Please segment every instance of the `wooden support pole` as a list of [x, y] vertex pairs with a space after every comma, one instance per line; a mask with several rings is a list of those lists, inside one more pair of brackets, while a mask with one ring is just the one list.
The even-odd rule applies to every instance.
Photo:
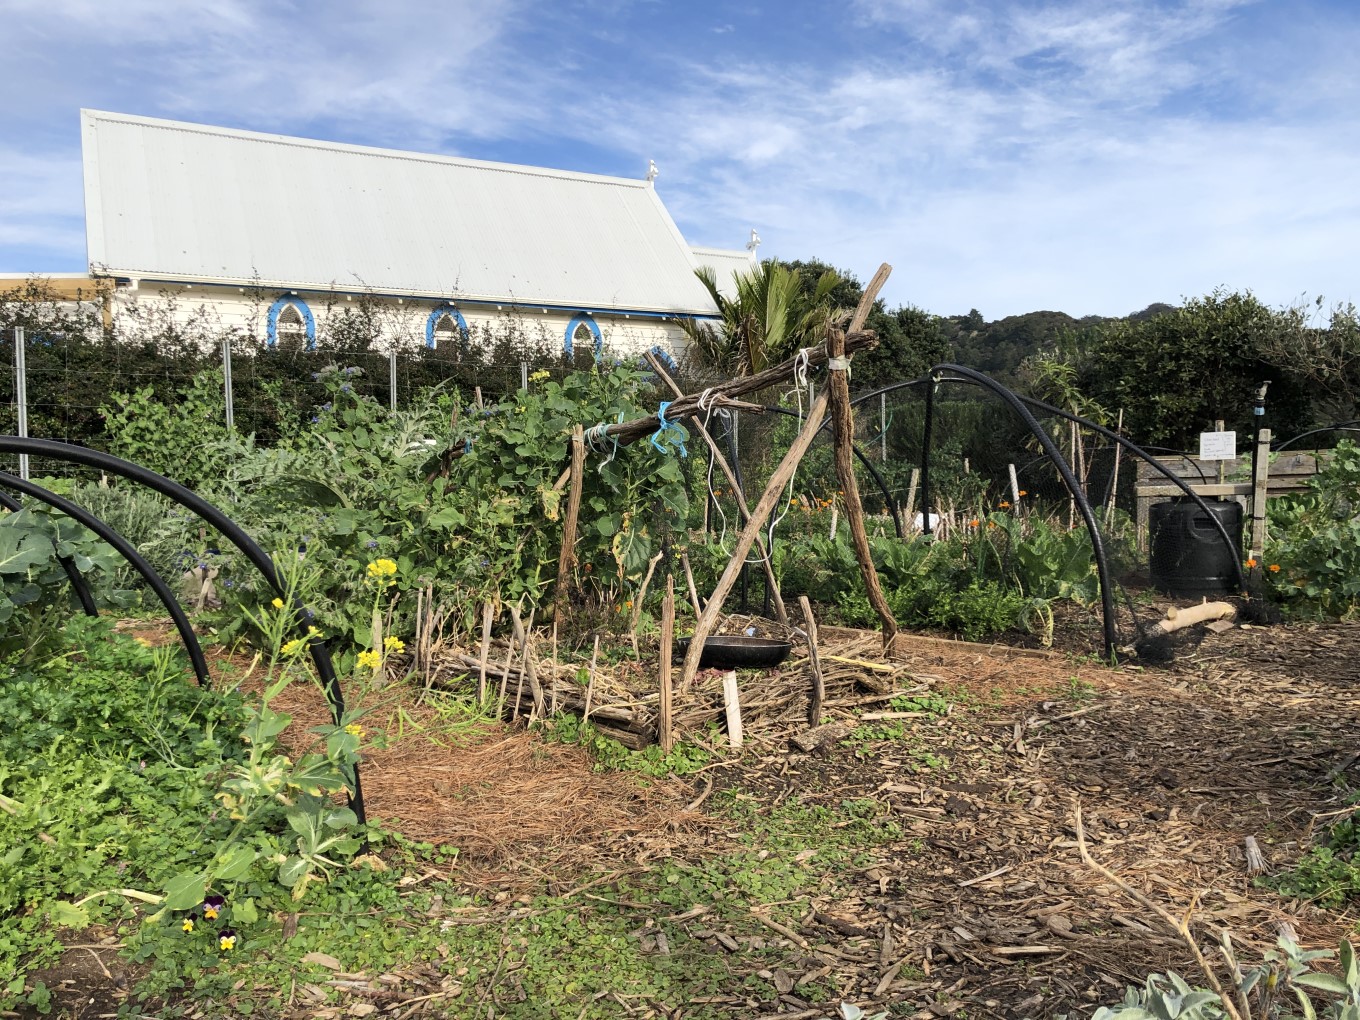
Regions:
[[[1115, 450], [1113, 472], [1111, 481], [1109, 501], [1104, 516], [1104, 523], [1107, 530], [1112, 527], [1117, 498], [1119, 473], [1121, 464], [1122, 444], [1115, 443]], [[1115, 431], [1117, 435], [1122, 435], [1122, 425], [1124, 412], [1122, 408], [1118, 412], [1117, 422]]]
[[[706, 427], [702, 419], [696, 416], [692, 425], [709, 448], [714, 463], [719, 467], [731, 488], [743, 523], [750, 519], [749, 507], [732, 468]], [[763, 538], [758, 536], [755, 542], [757, 551], [772, 599], [777, 618], [781, 624], [788, 625], [789, 619], [773, 570], [769, 551]], [[644, 356], [653, 370], [674, 395], [681, 396], [682, 392], [655, 354], [650, 352]]]
[[736, 671], [729, 671], [723, 675], [723, 694], [729, 741], [729, 745], [734, 749], [740, 749], [743, 744], [743, 731]]
[[902, 509], [903, 519], [903, 534], [909, 534], [915, 531], [915, 502], [920, 479], [920, 467], [913, 467], [911, 471], [906, 502]]
[[1269, 469], [1270, 446], [1272, 435], [1270, 428], [1263, 428], [1258, 432], [1256, 455], [1256, 475], [1252, 498], [1252, 520], [1250, 557], [1258, 562], [1256, 570], [1260, 571], [1260, 563], [1263, 557], [1266, 534], [1266, 510]]
[[662, 752], [669, 755], [674, 745], [671, 674], [674, 636], [674, 616], [675, 604], [674, 577], [668, 573], [666, 580], [666, 593], [662, 606], [660, 634], [660, 677], [659, 740]]
[[560, 608], [565, 602], [573, 565], [583, 484], [585, 445], [582, 425], [578, 424], [574, 427], [570, 442], [570, 456], [568, 504], [563, 526], [563, 532], [556, 585], [554, 591], [554, 616], [558, 615]]
[[825, 694], [824, 679], [821, 667], [818, 645], [818, 629], [807, 595], [800, 595], [799, 602], [804, 618], [804, 631], [808, 642], [810, 667], [812, 674], [812, 684], [807, 719], [811, 727], [819, 727], [821, 720], [822, 706]]
[[[895, 617], [882, 590], [869, 546], [853, 457], [854, 424], [848, 383], [849, 359], [845, 351], [845, 334], [836, 328], [831, 328], [827, 342], [830, 403], [835, 445], [834, 458], [837, 476], [844, 499], [846, 515], [854, 549], [870, 602], [880, 619], [885, 647], [889, 645], [897, 630]], [[871, 308], [874, 297], [887, 279], [892, 267], [882, 264], [865, 292]], [[859, 329], [868, 310], [862, 302], [850, 329]]]
[[747, 524], [738, 537], [728, 563], [702, 613], [696, 621], [694, 633], [687, 651], [681, 673], [680, 688], [686, 690], [697, 673], [699, 660], [706, 639], [711, 633], [725, 601], [758, 534], [770, 515], [799, 463], [817, 434], [827, 409], [827, 394], [824, 390], [810, 408], [802, 431], [789, 449], [771, 477]]
[[681, 561], [686, 580], [689, 597], [694, 610], [696, 620], [702, 613], [702, 607], [695, 583], [690, 561], [687, 552], [681, 552]]

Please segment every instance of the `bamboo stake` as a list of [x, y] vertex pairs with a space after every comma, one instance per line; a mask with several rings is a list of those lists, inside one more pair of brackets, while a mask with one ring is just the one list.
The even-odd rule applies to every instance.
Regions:
[[507, 645], [507, 651], [504, 665], [502, 670], [498, 696], [497, 713], [497, 718], [504, 718], [504, 711], [506, 703], [507, 683], [514, 654], [515, 644], [514, 640], [508, 640]]
[[478, 690], [478, 696], [479, 704], [484, 705], [486, 700], [486, 682], [490, 637], [493, 620], [493, 608], [490, 601], [485, 601], [482, 607], [482, 625], [479, 661], [480, 660]]
[[811, 727], [820, 726], [823, 700], [825, 695], [824, 679], [821, 667], [818, 645], [818, 629], [807, 595], [799, 595], [799, 603], [803, 613], [805, 633], [809, 649], [809, 660], [813, 680], [808, 711], [808, 722]]
[[558, 712], [558, 623], [554, 618], [552, 634], [552, 650], [551, 669], [552, 691], [550, 715], [555, 717]]
[[659, 742], [663, 753], [669, 754], [674, 747], [672, 692], [671, 680], [674, 627], [674, 577], [668, 573], [666, 580], [667, 588], [662, 607], [660, 642], [660, 679]]
[[[854, 423], [848, 383], [849, 359], [845, 347], [845, 335], [838, 329], [833, 328], [828, 337], [829, 390], [831, 395], [831, 415], [834, 433], [836, 471], [845, 502], [846, 514], [853, 545], [870, 602], [881, 620], [885, 648], [890, 643], [897, 630], [896, 619], [884, 596], [869, 547], [853, 456]], [[889, 276], [892, 268], [886, 264], [881, 265], [865, 293], [876, 295]], [[862, 321], [862, 317], [857, 310], [856, 319]]]
[[906, 505], [902, 512], [904, 516], [904, 534], [908, 533], [908, 528], [915, 530], [915, 516], [914, 512], [916, 495], [920, 479], [920, 467], [913, 467], [910, 476]]
[[1012, 501], [1013, 505], [1018, 506], [1021, 498], [1017, 472], [1014, 462], [1007, 465], [1011, 489]]
[[[750, 519], [749, 507], [732, 467], [726, 459], [701, 418], [696, 416], [692, 425], [708, 447], [712, 459], [722, 472], [728, 483], [734, 496], [743, 524]], [[788, 625], [788, 615], [773, 570], [770, 554], [763, 537], [758, 536], [755, 543], [778, 620], [783, 624]], [[682, 391], [654, 353], [648, 352], [645, 357], [652, 369], [676, 397], [683, 395]]]
[[559, 610], [566, 598], [574, 559], [583, 484], [585, 447], [583, 427], [578, 423], [573, 430], [570, 442], [570, 475], [567, 510], [564, 522], [556, 585], [554, 591], [554, 618], [559, 615]]

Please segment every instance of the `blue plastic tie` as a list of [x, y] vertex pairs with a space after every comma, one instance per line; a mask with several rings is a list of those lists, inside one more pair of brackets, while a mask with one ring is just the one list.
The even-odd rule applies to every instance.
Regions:
[[[672, 402], [661, 402], [657, 415], [660, 428], [650, 438], [651, 444], [661, 453], [668, 453], [667, 449], [658, 439], [668, 430], [678, 430], [679, 426], [675, 423], [667, 420], [664, 414]], [[676, 444], [681, 457], [687, 457], [687, 450], [683, 439], [679, 439]]]

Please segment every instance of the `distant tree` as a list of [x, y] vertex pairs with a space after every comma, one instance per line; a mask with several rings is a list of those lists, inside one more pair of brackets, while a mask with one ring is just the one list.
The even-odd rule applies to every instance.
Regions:
[[1126, 316], [1131, 321], [1141, 321], [1177, 311], [1176, 306], [1159, 302], [1154, 302], [1143, 309]]

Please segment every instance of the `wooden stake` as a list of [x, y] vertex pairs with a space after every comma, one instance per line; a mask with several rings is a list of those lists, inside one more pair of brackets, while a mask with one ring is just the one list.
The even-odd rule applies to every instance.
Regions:
[[1008, 469], [1011, 491], [1013, 505], [1018, 505], [1021, 498], [1017, 472], [1016, 468], [1014, 463], [1009, 463]]
[[664, 554], [663, 551], [658, 551], [650, 560], [630, 615], [630, 621], [631, 641], [635, 657], [639, 655], [638, 648], [637, 632], [644, 600], [656, 566]]
[[556, 717], [558, 710], [558, 622], [554, 618], [552, 636], [552, 648], [551, 671], [552, 690], [550, 715]]
[[504, 718], [504, 709], [506, 704], [507, 684], [516, 645], [513, 640], [508, 640], [506, 657], [502, 672], [498, 695], [497, 714], [498, 718]]
[[702, 609], [687, 551], [681, 553], [681, 561], [684, 571], [690, 600], [693, 607], [696, 619], [701, 615]]
[[659, 742], [663, 753], [669, 754], [674, 746], [671, 674], [674, 630], [674, 577], [668, 573], [666, 580], [667, 589], [662, 608], [660, 635], [660, 678]]
[[729, 671], [723, 675], [723, 694], [729, 740], [730, 746], [734, 749], [740, 749], [743, 744], [742, 722], [736, 671]]
[[812, 675], [812, 686], [808, 711], [808, 724], [814, 728], [820, 725], [822, 708], [825, 693], [823, 673], [821, 669], [818, 645], [818, 629], [807, 595], [800, 595], [799, 602], [804, 618], [804, 627], [809, 649], [809, 658]]
[[583, 427], [578, 423], [574, 428], [569, 444], [570, 456], [568, 504], [563, 526], [562, 544], [560, 552], [557, 579], [554, 591], [554, 618], [558, 616], [568, 592], [576, 542], [583, 484], [585, 447]]
[[[885, 647], [889, 645], [897, 630], [897, 622], [882, 590], [869, 546], [853, 456], [854, 423], [848, 383], [849, 360], [845, 352], [845, 334], [833, 327], [828, 336], [828, 351], [829, 389], [831, 397], [831, 416], [834, 432], [834, 461], [845, 505], [845, 513], [855, 552], [870, 602], [880, 619]], [[886, 280], [892, 268], [883, 263], [869, 286], [875, 294]]]
[[915, 530], [915, 501], [920, 479], [920, 467], [913, 467], [911, 471], [906, 504], [903, 510], [904, 519], [903, 523], [904, 527], [903, 533], [907, 534]]
[[521, 619], [518, 608], [510, 604], [509, 609], [511, 617], [515, 640], [519, 642], [524, 652], [524, 664], [523, 675], [528, 680], [534, 704], [533, 714], [541, 719], [544, 715], [545, 704], [543, 691], [538, 679], [532, 653], [529, 632], [532, 628], [535, 610], [531, 611], [530, 621], [527, 630]]
[[[1119, 472], [1123, 445], [1116, 443], [1115, 448], [1114, 462], [1109, 501], [1105, 513], [1104, 522], [1107, 530], [1112, 526], [1118, 488]], [[1117, 436], [1122, 434], [1122, 423], [1124, 412], [1122, 408], [1118, 412], [1116, 431]]]
[[479, 661], [480, 659], [478, 690], [479, 705], [484, 705], [486, 700], [486, 674], [491, 630], [493, 622], [493, 609], [491, 601], [485, 601], [482, 607], [482, 628]]
[[[741, 488], [738, 484], [735, 473], [706, 427], [702, 419], [696, 416], [692, 425], [707, 445], [714, 463], [720, 468], [732, 491], [743, 523], [750, 519], [750, 510]], [[777, 618], [783, 624], [788, 625], [788, 615], [773, 570], [770, 555], [763, 537], [757, 537], [755, 543]], [[648, 351], [645, 357], [652, 369], [676, 397], [683, 393], [655, 354]]]
[[583, 724], [589, 722], [592, 698], [595, 679], [595, 670], [598, 658], [601, 640], [597, 633], [594, 640], [594, 647], [588, 672], [588, 677], [583, 710]]

